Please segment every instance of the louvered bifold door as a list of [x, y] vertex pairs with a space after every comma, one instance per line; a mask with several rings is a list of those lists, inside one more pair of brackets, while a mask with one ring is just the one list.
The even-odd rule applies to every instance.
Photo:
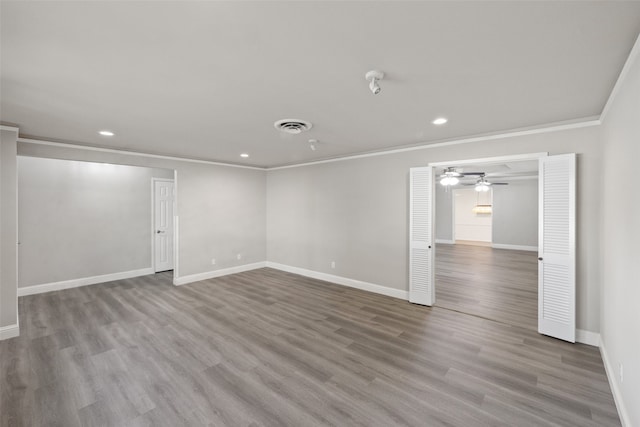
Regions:
[[539, 212], [540, 216], [538, 274], [539, 291], [538, 296], [538, 329], [540, 333], [571, 342], [575, 342], [575, 251], [576, 157], [574, 153], [540, 158], [539, 169]]
[[434, 266], [433, 231], [434, 221], [433, 217], [434, 207], [434, 201], [433, 174], [432, 167], [410, 168], [410, 212], [409, 237], [410, 243], [409, 254], [410, 258], [409, 279], [410, 283], [409, 290], [409, 301], [414, 303], [432, 306], [435, 302], [434, 281]]

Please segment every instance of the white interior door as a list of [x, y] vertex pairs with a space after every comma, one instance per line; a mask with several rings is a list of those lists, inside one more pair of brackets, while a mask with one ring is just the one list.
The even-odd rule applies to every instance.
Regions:
[[409, 302], [432, 306], [435, 302], [434, 273], [434, 216], [435, 208], [433, 168], [429, 167], [410, 168], [410, 210], [409, 239], [410, 243], [409, 254], [410, 259], [409, 290]]
[[153, 230], [154, 236], [154, 243], [153, 247], [154, 253], [154, 268], [155, 272], [165, 271], [173, 269], [173, 221], [174, 215], [173, 211], [174, 201], [174, 182], [171, 180], [158, 180], [153, 181], [154, 185], [153, 192], [153, 220], [154, 226]]
[[538, 298], [538, 332], [570, 342], [575, 342], [575, 248], [576, 158], [575, 153], [539, 158], [539, 258], [538, 281], [539, 285]]

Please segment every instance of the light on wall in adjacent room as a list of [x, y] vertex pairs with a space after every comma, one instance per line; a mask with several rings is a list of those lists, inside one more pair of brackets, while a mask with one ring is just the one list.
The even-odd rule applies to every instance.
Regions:
[[491, 214], [492, 212], [492, 205], [476, 205], [472, 210], [474, 213], [479, 214]]
[[240, 153], [240, 157], [244, 158], [248, 158], [249, 156], [250, 155], [246, 153], [242, 153], [241, 155]]
[[114, 132], [107, 130], [102, 130], [98, 132], [98, 133], [103, 136], [113, 136], [115, 135]]
[[442, 125], [446, 123], [447, 123], [448, 119], [447, 119], [443, 117], [439, 117], [432, 121], [433, 124], [436, 125]]

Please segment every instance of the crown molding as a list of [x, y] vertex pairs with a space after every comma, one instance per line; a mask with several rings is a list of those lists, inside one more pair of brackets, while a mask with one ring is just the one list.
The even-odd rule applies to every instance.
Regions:
[[600, 122], [604, 122], [609, 111], [619, 92], [621, 87], [626, 79], [635, 60], [640, 54], [640, 34], [635, 42], [627, 59], [610, 94], [610, 95], [600, 115], [599, 120]]
[[16, 132], [14, 133], [18, 134], [19, 132], [19, 128], [14, 126], [2, 125], [0, 125], [0, 130]]
[[177, 161], [256, 170], [269, 171], [316, 165], [363, 158], [395, 154], [405, 152], [437, 148], [447, 146], [489, 141], [515, 137], [540, 134], [601, 125], [601, 120], [596, 117], [590, 117], [579, 121], [562, 122], [548, 125], [544, 127], [517, 129], [505, 132], [444, 141], [431, 143], [426, 143], [400, 148], [391, 149], [314, 161], [280, 166], [267, 167], [247, 166], [230, 163], [219, 162], [139, 152], [106, 148], [69, 143], [19, 137], [17, 142], [32, 144], [110, 153], [122, 155], [127, 155]]
[[63, 148], [67, 148], [109, 153], [123, 155], [127, 155], [139, 157], [154, 158], [166, 160], [204, 164], [229, 167], [257, 170], [265, 170], [265, 168], [261, 167], [239, 165], [235, 164], [178, 157], [145, 153], [141, 152], [89, 146], [78, 144], [66, 143], [19, 137], [18, 142], [37, 145], [52, 146]]
[[495, 140], [514, 137], [539, 134], [595, 126], [602, 124], [598, 118], [589, 118], [583, 121], [557, 124], [539, 128], [508, 131], [503, 133], [487, 135], [458, 139], [394, 149], [373, 152], [334, 158], [303, 163], [265, 168], [269, 171], [286, 169], [327, 163], [393, 154], [412, 151], [437, 148], [447, 146]]

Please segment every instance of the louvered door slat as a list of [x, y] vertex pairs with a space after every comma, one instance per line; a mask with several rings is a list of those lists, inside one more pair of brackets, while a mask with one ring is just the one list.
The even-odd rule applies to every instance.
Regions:
[[434, 196], [432, 167], [423, 167], [421, 168], [411, 168], [410, 173], [410, 225], [409, 229], [410, 251], [410, 273], [409, 300], [414, 303], [426, 305], [432, 305], [434, 301], [434, 279], [433, 258], [434, 254], [433, 245], [433, 194]]
[[539, 293], [538, 328], [540, 333], [575, 343], [575, 169], [575, 154], [567, 154], [540, 158], [540, 182], [539, 195], [540, 199], [539, 262]]

